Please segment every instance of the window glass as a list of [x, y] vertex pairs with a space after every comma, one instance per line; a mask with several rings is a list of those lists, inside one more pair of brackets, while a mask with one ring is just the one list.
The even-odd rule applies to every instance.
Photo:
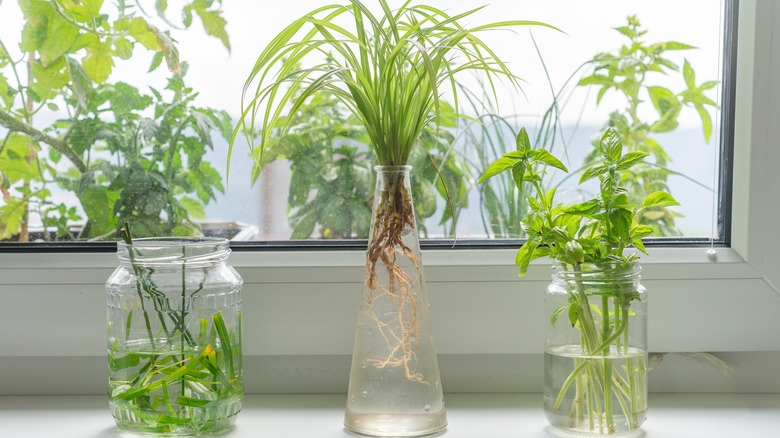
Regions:
[[[223, 235], [239, 240], [281, 241], [306, 239], [319, 241], [366, 238], [373, 192], [373, 157], [364, 130], [333, 95], [310, 99], [292, 119], [291, 133], [267, 151], [262, 172], [253, 183], [254, 164], [243, 135], [237, 136], [227, 174], [228, 141], [238, 118], [243, 84], [262, 49], [289, 23], [327, 2], [301, 0], [280, 5], [272, 2], [172, 2], [106, 3], [98, 11], [74, 2], [6, 1], [1, 3], [0, 56], [0, 242], [114, 240], [124, 220], [131, 221], [135, 235]], [[515, 19], [543, 21], [563, 31], [531, 26], [483, 33], [484, 40], [523, 82], [521, 90], [496, 82], [495, 102], [489, 84], [470, 75], [459, 78], [459, 109], [473, 118], [427, 128], [422, 138], [430, 153], [420, 146], [412, 155], [414, 195], [420, 233], [425, 238], [491, 239], [522, 238], [519, 222], [525, 211], [524, 196], [510, 180], [497, 178], [476, 184], [489, 163], [514, 148], [514, 135], [524, 126], [535, 144], [560, 157], [571, 173], [550, 175], [566, 202], [591, 194], [595, 187], [577, 185], [580, 171], [588, 165], [595, 140], [610, 123], [618, 128], [629, 147], [652, 154], [627, 184], [642, 194], [668, 189], [683, 206], [644, 211], [642, 221], [655, 227], [657, 237], [721, 238], [718, 225], [721, 147], [722, 91], [724, 6], [707, 0], [685, 1], [557, 0], [542, 2], [495, 0], [468, 19], [467, 25]], [[454, 14], [475, 8], [473, 0], [430, 1]], [[453, 93], [446, 91], [442, 99], [453, 106]], [[445, 180], [447, 192], [438, 177], [437, 167]]]

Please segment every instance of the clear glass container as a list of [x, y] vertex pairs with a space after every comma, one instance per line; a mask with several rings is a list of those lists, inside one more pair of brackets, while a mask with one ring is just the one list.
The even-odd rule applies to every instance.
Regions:
[[377, 179], [364, 280], [353, 353], [345, 418], [345, 428], [357, 433], [374, 436], [416, 436], [432, 434], [445, 429], [447, 422], [439, 371], [431, 327], [430, 307], [427, 295], [409, 180], [410, 166], [388, 167], [376, 166]]
[[230, 251], [227, 240], [212, 238], [149, 238], [134, 240], [133, 244], [118, 243], [119, 266], [106, 282], [108, 317], [108, 355], [109, 375], [108, 392], [110, 409], [120, 429], [165, 436], [210, 434], [230, 427], [241, 409], [243, 394], [241, 325], [241, 299], [242, 279], [227, 262]]
[[647, 301], [646, 290], [640, 283], [640, 267], [638, 262], [623, 262], [571, 265], [559, 262], [553, 265], [552, 281], [545, 294], [545, 307], [548, 318], [545, 361], [544, 410], [550, 425], [565, 432], [585, 435], [618, 435], [638, 432], [646, 417], [647, 405]]

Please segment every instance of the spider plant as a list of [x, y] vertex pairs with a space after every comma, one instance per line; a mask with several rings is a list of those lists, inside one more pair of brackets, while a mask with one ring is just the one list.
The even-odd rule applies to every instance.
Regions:
[[[419, 138], [424, 128], [434, 122], [438, 131], [443, 118], [471, 118], [459, 112], [456, 76], [475, 72], [488, 80], [494, 99], [496, 95], [495, 81], [504, 80], [519, 88], [519, 79], [478, 35], [488, 31], [530, 25], [553, 27], [540, 22], [519, 20], [496, 22], [468, 28], [459, 23], [480, 11], [482, 6], [454, 16], [429, 5], [412, 5], [410, 0], [394, 11], [386, 0], [376, 0], [382, 12], [375, 15], [361, 0], [351, 0], [347, 5], [334, 4], [318, 8], [295, 21], [280, 32], [260, 54], [246, 82], [242, 99], [242, 115], [232, 137], [229, 155], [237, 137], [242, 131], [247, 138], [251, 154], [255, 161], [255, 175], [261, 171], [264, 152], [271, 140], [285, 135], [291, 119], [283, 115], [296, 113], [308, 98], [325, 92], [338, 98], [359, 120], [366, 129], [379, 166], [406, 166], [416, 142], [427, 148]], [[403, 180], [388, 181], [388, 195], [377, 198], [374, 237], [369, 245], [369, 254], [376, 258], [399, 243], [402, 231], [414, 227], [413, 211], [408, 196], [401, 195]], [[448, 91], [455, 106], [444, 105], [440, 96]], [[311, 68], [301, 66], [313, 59], [318, 59]]]

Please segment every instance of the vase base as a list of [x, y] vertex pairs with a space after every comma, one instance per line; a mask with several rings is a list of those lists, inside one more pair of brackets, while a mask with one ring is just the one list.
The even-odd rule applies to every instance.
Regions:
[[344, 424], [347, 430], [360, 435], [384, 437], [412, 437], [433, 435], [444, 430], [447, 425], [446, 410], [433, 413], [409, 414], [363, 413], [354, 412], [347, 410], [345, 416]]

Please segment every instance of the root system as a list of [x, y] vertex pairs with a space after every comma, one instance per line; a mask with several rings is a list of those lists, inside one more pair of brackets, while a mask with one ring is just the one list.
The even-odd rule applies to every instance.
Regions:
[[[381, 193], [375, 207], [375, 216], [368, 247], [365, 283], [368, 293], [367, 299], [361, 304], [361, 309], [376, 325], [387, 346], [388, 356], [368, 359], [369, 363], [379, 368], [390, 367], [404, 367], [406, 377], [410, 380], [428, 384], [421, 373], [417, 371], [418, 336], [421, 325], [421, 290], [423, 286], [423, 279], [419, 254], [404, 241], [404, 235], [416, 232], [414, 214], [411, 196], [408, 189], [404, 184], [404, 175], [400, 173], [393, 173], [379, 177], [386, 177], [385, 188]], [[391, 310], [387, 312], [382, 304], [382, 314], [377, 315], [374, 310], [374, 304], [380, 300], [390, 303]], [[377, 273], [386, 270], [387, 281], [381, 281]]]

